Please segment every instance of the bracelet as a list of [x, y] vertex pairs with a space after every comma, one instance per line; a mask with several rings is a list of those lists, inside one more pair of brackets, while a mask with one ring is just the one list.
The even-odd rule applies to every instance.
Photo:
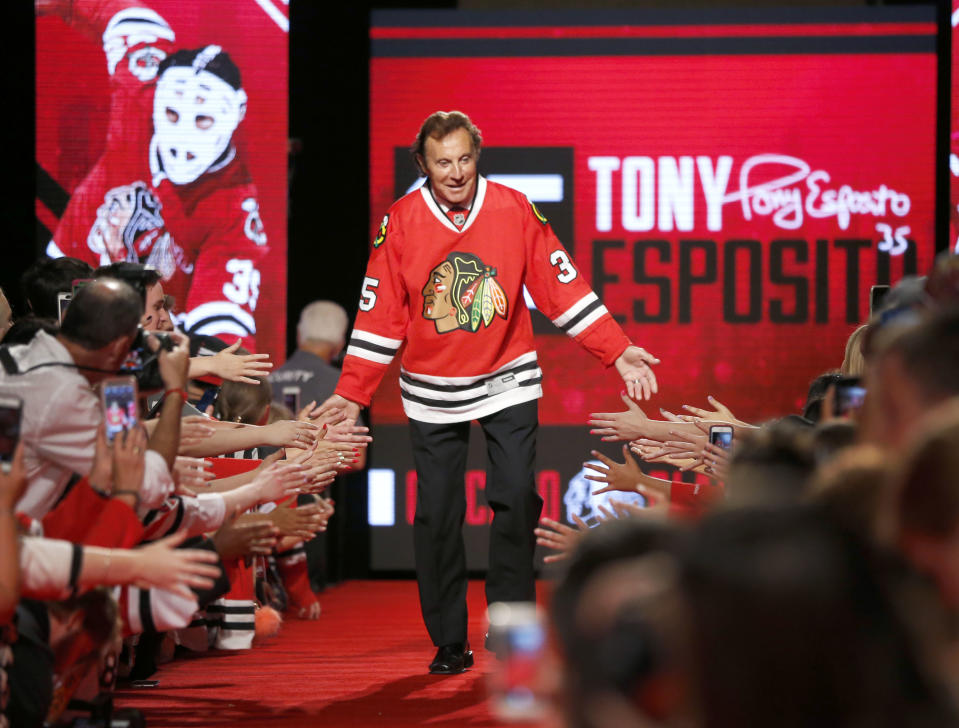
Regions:
[[126, 495], [133, 496], [135, 502], [134, 504], [134, 508], [138, 508], [141, 502], [140, 495], [138, 491], [130, 490], [114, 490], [111, 495], [114, 497]]
[[188, 401], [188, 394], [184, 389], [180, 388], [173, 388], [165, 391], [164, 394], [164, 398], [172, 394], [180, 394], [182, 399], [184, 403]]

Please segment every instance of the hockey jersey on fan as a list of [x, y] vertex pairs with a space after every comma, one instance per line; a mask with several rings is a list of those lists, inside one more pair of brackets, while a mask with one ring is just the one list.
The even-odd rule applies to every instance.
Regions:
[[469, 211], [445, 211], [437, 204], [426, 185], [404, 196], [391, 207], [377, 234], [362, 289], [359, 309], [336, 393], [366, 406], [388, 366], [405, 340], [400, 382], [404, 410], [411, 419], [437, 423], [468, 421], [542, 396], [542, 373], [537, 363], [530, 317], [523, 295], [524, 283], [540, 311], [609, 367], [628, 346], [629, 340], [581, 275], [544, 218], [524, 194], [478, 176], [475, 199]]
[[74, 3], [73, 26], [102, 38], [111, 84], [109, 127], [105, 151], [75, 191], [46, 251], [53, 257], [71, 255], [97, 266], [121, 260], [147, 263], [162, 273], [164, 292], [175, 297], [182, 327], [190, 333], [242, 337], [245, 347], [253, 349], [256, 326], [254, 315], [259, 294], [260, 267], [269, 251], [257, 200], [257, 191], [233, 143], [195, 182], [174, 185], [165, 174], [155, 140], [152, 118], [158, 66], [174, 49], [174, 32], [160, 15], [129, 0], [109, 0], [104, 3]]

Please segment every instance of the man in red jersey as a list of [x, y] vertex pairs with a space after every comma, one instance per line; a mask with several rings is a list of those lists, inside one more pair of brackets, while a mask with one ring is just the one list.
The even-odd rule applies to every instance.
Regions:
[[523, 194], [477, 175], [482, 136], [467, 116], [457, 111], [433, 113], [422, 125], [412, 152], [427, 182], [392, 205], [374, 241], [357, 317], [338, 386], [325, 405], [342, 407], [352, 418], [367, 404], [401, 343], [406, 342], [400, 384], [404, 409], [410, 421], [418, 483], [414, 533], [414, 547], [422, 613], [437, 652], [429, 670], [437, 674], [457, 674], [474, 664], [467, 637], [467, 568], [461, 530], [465, 512], [464, 478], [470, 421], [477, 420], [485, 432], [490, 463], [485, 491], [493, 514], [486, 593], [487, 601], [535, 601], [533, 558], [536, 525], [543, 505], [534, 482], [537, 400], [543, 394], [529, 313], [522, 292], [525, 284], [540, 310], [607, 366], [616, 365], [631, 397], [648, 398], [658, 387], [650, 365], [659, 361], [630, 341], [587, 284], [539, 211]]
[[57, 15], [80, 32], [102, 42], [111, 88], [108, 135], [104, 152], [76, 189], [46, 251], [51, 257], [72, 256], [98, 267], [120, 261], [145, 263], [159, 271], [165, 292], [173, 295], [186, 311], [179, 322], [188, 333], [241, 338], [245, 347], [255, 349], [255, 312], [260, 292], [260, 267], [269, 252], [255, 186], [232, 137], [246, 114], [247, 100], [238, 67], [220, 46], [212, 45], [190, 50], [175, 50], [175, 34], [163, 17], [135, 0], [40, 0], [37, 11]]

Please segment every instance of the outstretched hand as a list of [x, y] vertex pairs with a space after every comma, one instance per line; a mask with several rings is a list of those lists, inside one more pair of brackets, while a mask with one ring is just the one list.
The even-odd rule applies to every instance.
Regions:
[[644, 475], [635, 460], [630, 454], [628, 445], [623, 445], [622, 450], [624, 458], [624, 463], [619, 463], [597, 451], [591, 451], [591, 455], [601, 461], [604, 465], [599, 465], [590, 462], [584, 463], [585, 467], [595, 471], [595, 474], [585, 474], [585, 479], [605, 484], [600, 490], [593, 491], [593, 495], [616, 491], [633, 493], [638, 492], [638, 486]]
[[651, 395], [658, 392], [658, 385], [656, 377], [651, 367], [661, 361], [641, 347], [631, 345], [618, 357], [614, 363], [625, 383], [629, 397], [635, 400], [650, 399]]
[[635, 401], [624, 393], [620, 395], [627, 408], [625, 411], [613, 413], [592, 413], [587, 423], [594, 428], [589, 434], [601, 435], [603, 441], [628, 441], [635, 440], [648, 435], [650, 419]]
[[361, 407], [359, 403], [349, 400], [339, 394], [334, 394], [310, 413], [310, 417], [313, 421], [327, 419], [336, 409], [340, 411], [340, 419], [345, 419], [350, 425], [354, 425], [359, 416]]
[[208, 362], [213, 373], [225, 380], [256, 385], [260, 384], [260, 380], [253, 377], [264, 377], [268, 375], [273, 366], [268, 353], [248, 354], [239, 355], [235, 353], [242, 343], [239, 337], [234, 343], [211, 357]]
[[544, 563], [552, 563], [568, 558], [585, 533], [589, 531], [589, 527], [578, 516], [574, 515], [572, 517], [578, 528], [574, 528], [547, 518], [540, 518], [540, 527], [534, 529], [538, 544], [558, 552], [544, 557]]

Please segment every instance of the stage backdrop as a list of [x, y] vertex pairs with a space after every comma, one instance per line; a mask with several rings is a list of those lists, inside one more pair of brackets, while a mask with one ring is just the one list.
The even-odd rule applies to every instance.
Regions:
[[[52, 255], [65, 254], [83, 258], [95, 266], [115, 260], [136, 260], [156, 266], [162, 274], [165, 292], [174, 295], [181, 325], [188, 330], [218, 335], [231, 342], [239, 335], [248, 347], [270, 352], [277, 362], [285, 358], [288, 22], [288, 4], [279, 0], [147, 0], [39, 0], [36, 33], [36, 100], [37, 216], [42, 248]], [[154, 104], [158, 69], [164, 59], [182, 50], [203, 51], [185, 62], [200, 86], [185, 95], [171, 83], [172, 102]], [[224, 60], [228, 55], [239, 76]]]
[[[545, 214], [600, 297], [631, 338], [659, 357], [660, 393], [645, 409], [652, 416], [688, 403], [702, 407], [711, 393], [745, 420], [756, 421], [801, 410], [810, 379], [842, 362], [845, 339], [867, 316], [870, 286], [895, 282], [905, 273], [925, 272], [933, 258], [936, 98], [936, 22], [932, 6], [735, 13], [714, 10], [676, 13], [496, 14], [447, 11], [374, 13], [371, 34], [371, 238], [390, 203], [417, 183], [407, 150], [424, 117], [437, 109], [466, 111], [483, 132], [482, 173], [524, 191]], [[541, 400], [540, 482], [550, 516], [589, 515], [595, 508], [581, 479], [582, 462], [598, 442], [584, 426], [590, 412], [622, 410], [620, 381], [538, 314], [533, 315], [546, 396]], [[374, 400], [375, 442], [370, 483], [374, 568], [408, 568], [413, 473], [394, 367]], [[468, 477], [471, 527], [489, 517], [482, 500], [483, 472]], [[485, 566], [483, 529], [467, 527], [471, 568]], [[482, 468], [482, 446], [472, 452], [471, 467]]]

